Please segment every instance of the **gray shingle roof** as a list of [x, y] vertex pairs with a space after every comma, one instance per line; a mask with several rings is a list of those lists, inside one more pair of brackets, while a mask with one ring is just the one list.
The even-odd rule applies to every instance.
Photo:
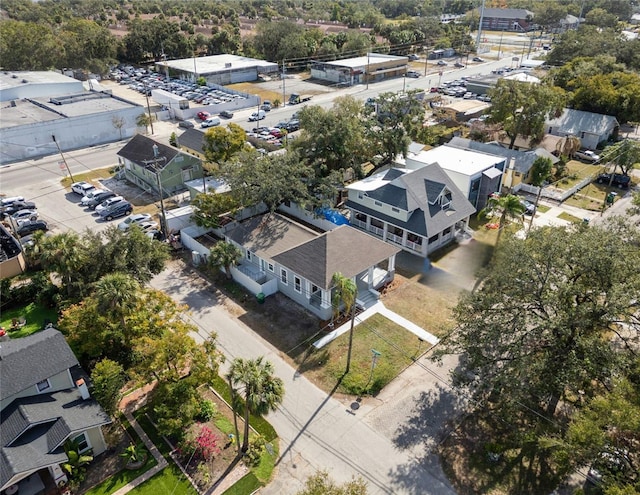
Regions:
[[[404, 174], [390, 183], [384, 184], [374, 191], [391, 187], [399, 194], [404, 194], [411, 214], [406, 222], [404, 222], [353, 201], [347, 201], [346, 206], [389, 223], [423, 236], [430, 237], [466, 218], [475, 212], [475, 208], [437, 163], [434, 163]], [[449, 208], [443, 210], [438, 203], [432, 204], [437, 197], [445, 188], [451, 195], [451, 203]], [[373, 191], [366, 191], [370, 197]], [[403, 187], [396, 187], [401, 183]], [[384, 196], [384, 192], [379, 195]]]
[[194, 128], [188, 129], [184, 132], [177, 138], [179, 146], [183, 146], [202, 154], [204, 154], [203, 147], [204, 132]]
[[0, 465], [0, 487], [16, 474], [34, 470], [67, 460], [61, 445], [70, 435], [110, 423], [110, 419], [94, 399], [83, 400], [77, 388], [52, 393], [20, 398], [14, 401], [0, 413]]
[[40, 382], [72, 367], [77, 365], [78, 361], [68, 345], [63, 335], [56, 329], [50, 328], [26, 337], [7, 341], [0, 344], [0, 400], [4, 400]]
[[319, 234], [278, 214], [255, 216], [243, 222], [235, 228], [226, 233], [227, 237], [262, 258], [269, 259], [282, 252], [319, 236]]
[[397, 253], [399, 249], [352, 227], [344, 225], [333, 230], [326, 232], [321, 236], [282, 253], [274, 257], [274, 261], [300, 275], [320, 288], [327, 289], [331, 287], [331, 280], [334, 273], [339, 272], [348, 278], [354, 277], [365, 270]]
[[159, 168], [163, 168], [182, 152], [174, 147], [168, 146], [140, 134], [136, 134], [117, 154], [143, 167], [153, 169], [155, 156], [154, 157], [153, 146], [154, 144], [158, 146], [158, 157], [162, 158], [157, 162]]
[[525, 9], [512, 9], [490, 8], [484, 8], [484, 18], [497, 18], [518, 20], [519, 19], [526, 19], [529, 17], [533, 18], [533, 12], [529, 11]]

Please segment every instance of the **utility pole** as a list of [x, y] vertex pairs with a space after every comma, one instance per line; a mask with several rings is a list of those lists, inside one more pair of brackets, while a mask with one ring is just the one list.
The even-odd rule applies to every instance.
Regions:
[[[161, 180], [160, 175], [160, 170], [158, 169], [159, 153], [159, 148], [156, 143], [152, 146], [154, 158], [154, 166], [160, 198], [161, 214], [162, 231], [165, 238], [168, 236], [165, 210], [163, 198], [163, 192]], [[166, 156], [162, 158], [166, 160]]]
[[282, 107], [286, 106], [286, 89], [285, 91], [286, 72], [285, 59], [283, 59], [282, 66], [282, 90], [283, 94]]
[[367, 51], [367, 61], [365, 73], [366, 83], [366, 88], [368, 91], [369, 87], [369, 77], [370, 51], [370, 46]]
[[143, 82], [143, 85], [145, 93], [146, 102], [149, 121], [151, 129], [151, 134], [153, 135], [154, 134], [153, 123], [153, 119], [151, 114], [149, 100], [148, 89], [146, 83]]
[[348, 351], [346, 367], [345, 374], [347, 374], [350, 370], [351, 358], [353, 342], [353, 335], [357, 303], [356, 302], [356, 296], [354, 295], [352, 306], [352, 311], [350, 328], [349, 339]]
[[52, 135], [52, 138], [61, 156], [65, 166], [69, 174], [72, 183], [75, 182], [75, 181], [71, 172], [69, 168], [68, 164], [56, 139], [55, 135]]
[[478, 30], [476, 42], [476, 52], [479, 53], [479, 50], [481, 38], [481, 34], [484, 15], [485, 7], [485, 0], [482, 0]]
[[427, 76], [428, 62], [428, 50], [425, 46], [424, 52], [425, 50], [425, 63], [424, 74], [425, 78]]

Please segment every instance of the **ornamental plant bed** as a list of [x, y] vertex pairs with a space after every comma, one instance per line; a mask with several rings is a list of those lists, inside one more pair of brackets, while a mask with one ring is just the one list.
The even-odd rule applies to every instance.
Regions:
[[[235, 461], [237, 454], [237, 442], [233, 420], [233, 413], [229, 406], [207, 387], [202, 387], [198, 390], [203, 400], [210, 401], [213, 405], [213, 413], [209, 420], [196, 422], [187, 431], [184, 438], [176, 448], [177, 460], [202, 491], [207, 491], [227, 470]], [[242, 417], [238, 415], [238, 426], [241, 436], [244, 425]], [[229, 436], [233, 434], [233, 440]]]

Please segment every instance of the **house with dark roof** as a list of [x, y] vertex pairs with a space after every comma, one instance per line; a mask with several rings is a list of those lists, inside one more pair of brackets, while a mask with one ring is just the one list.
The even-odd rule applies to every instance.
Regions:
[[351, 224], [392, 245], [419, 256], [426, 257], [434, 251], [454, 241], [457, 234], [466, 230], [470, 216], [477, 211], [457, 185], [436, 162], [414, 170], [392, 168], [347, 186], [348, 194], [346, 205], [351, 212]]
[[206, 161], [206, 160], [203, 148], [204, 140], [204, 132], [196, 128], [188, 129], [177, 137], [177, 144], [180, 149], [197, 157], [202, 161]]
[[225, 232], [225, 240], [240, 248], [243, 256], [237, 266], [231, 269], [234, 279], [255, 294], [270, 295], [280, 291], [323, 320], [332, 316], [332, 276], [337, 272], [355, 281], [358, 288], [358, 303], [366, 307], [380, 296], [375, 289], [392, 280], [395, 272], [395, 256], [400, 250], [396, 247], [385, 243], [373, 236], [346, 225], [339, 226], [332, 230], [320, 233], [279, 214], [253, 216]]
[[576, 136], [580, 138], [582, 147], [588, 149], [595, 150], [600, 143], [613, 139], [618, 135], [620, 124], [614, 116], [599, 114], [591, 112], [565, 108], [563, 112], [559, 117], [547, 120], [545, 124], [547, 133], [556, 136]]
[[69, 440], [76, 443], [81, 453], [91, 452], [94, 456], [106, 451], [106, 446], [101, 427], [111, 422], [110, 418], [90, 395], [77, 360], [62, 334], [54, 328], [48, 328], [31, 336], [0, 342], [0, 489], [21, 493], [38, 493], [47, 484], [65, 482], [67, 477], [59, 465], [68, 461], [63, 445]]
[[138, 133], [117, 153], [119, 162], [123, 169], [126, 179], [148, 192], [158, 195], [161, 188], [164, 196], [171, 195], [185, 189], [185, 182], [203, 177], [203, 167], [200, 159], [173, 147], [165, 145]]
[[485, 8], [481, 14], [482, 9], [477, 9], [478, 15], [482, 15], [482, 30], [499, 31], [530, 31], [533, 27], [533, 12], [525, 9], [493, 8]]
[[455, 137], [446, 145], [451, 147], [483, 153], [493, 156], [505, 158], [507, 165], [503, 175], [502, 185], [515, 193], [523, 183], [528, 184], [531, 178], [530, 172], [534, 162], [537, 158], [542, 157], [550, 159], [555, 165], [560, 159], [548, 151], [540, 147], [533, 150], [522, 151], [508, 148], [508, 146], [498, 142], [483, 143], [466, 138], [459, 137]]

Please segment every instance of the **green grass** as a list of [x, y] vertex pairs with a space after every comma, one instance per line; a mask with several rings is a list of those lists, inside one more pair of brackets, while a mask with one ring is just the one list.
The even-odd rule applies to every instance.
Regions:
[[558, 218], [574, 223], [580, 223], [583, 221], [582, 219], [570, 214], [566, 212], [564, 212], [559, 215], [558, 214]]
[[279, 454], [279, 449], [278, 442], [270, 442], [273, 454], [273, 456], [266, 448], [261, 456], [260, 461], [256, 467], [252, 468], [252, 471], [259, 480], [265, 485], [270, 480], [275, 468], [275, 462]]
[[[46, 320], [56, 323], [57, 317], [57, 313], [55, 309], [47, 309], [32, 302], [26, 306], [10, 309], [2, 312], [0, 316], [0, 326], [4, 327], [12, 338], [21, 338], [32, 334], [42, 329]], [[25, 318], [27, 324], [18, 330], [11, 330], [12, 326], [12, 321], [14, 318], [18, 319], [21, 317]]]
[[242, 478], [232, 486], [225, 491], [222, 495], [249, 495], [262, 486], [262, 485], [253, 472], [250, 472]]
[[137, 495], [156, 495], [161, 494], [184, 495], [197, 495], [197, 491], [193, 487], [180, 470], [171, 460], [168, 466], [164, 469], [145, 482], [131, 490], [129, 493]]
[[544, 205], [538, 204], [537, 209], [537, 211], [541, 213], [545, 213], [551, 209], [551, 207]]
[[159, 451], [165, 458], [169, 458], [169, 453], [171, 452], [171, 448], [158, 433], [155, 427], [146, 415], [144, 409], [140, 409], [134, 413], [134, 417], [150, 439]]
[[[74, 174], [73, 178], [75, 182], [85, 181], [97, 185], [94, 181], [98, 179], [110, 178], [113, 174], [114, 167], [105, 167], [107, 168], [91, 170], [85, 173], [79, 174]], [[65, 187], [70, 187], [72, 183], [71, 177], [66, 177], [61, 180], [61, 184]]]

